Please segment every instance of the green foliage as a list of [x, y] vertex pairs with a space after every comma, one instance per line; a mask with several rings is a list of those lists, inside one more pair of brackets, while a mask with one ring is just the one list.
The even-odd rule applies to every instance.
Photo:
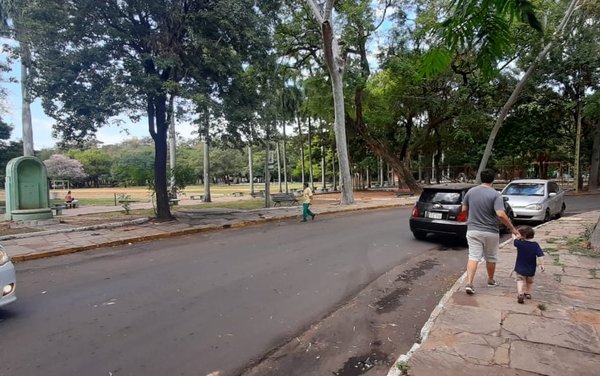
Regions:
[[6, 166], [11, 159], [16, 158], [22, 155], [23, 146], [21, 141], [17, 142], [5, 142], [0, 139], [0, 186], [4, 187], [5, 176]]
[[154, 156], [152, 150], [148, 148], [140, 149], [142, 148], [123, 153], [117, 158], [116, 157], [111, 168], [111, 174], [114, 181], [127, 186], [131, 185], [136, 186], [142, 186], [153, 180], [153, 174]]
[[600, 119], [600, 92], [596, 91], [595, 93], [590, 96], [586, 98], [585, 106], [583, 112], [586, 117], [592, 120], [599, 121]]
[[407, 362], [403, 361], [401, 361], [396, 363], [396, 367], [401, 373], [401, 375], [409, 375], [410, 370], [410, 366]]
[[440, 47], [434, 47], [427, 51], [423, 57], [422, 61], [419, 67], [421, 74], [425, 77], [431, 77], [436, 75], [440, 72], [442, 72], [447, 69], [452, 61], [453, 57], [452, 52], [448, 48]]
[[[496, 71], [497, 63], [509, 55], [513, 48], [513, 32], [512, 28], [515, 23], [524, 22], [535, 30], [542, 32], [542, 26], [537, 17], [532, 3], [527, 0], [453, 0], [451, 4], [449, 16], [438, 26], [439, 35], [442, 41], [442, 50], [452, 51], [455, 65], [468, 70], [478, 69], [491, 77]], [[433, 68], [440, 68], [440, 63], [423, 69], [431, 74], [437, 71]], [[442, 60], [438, 58], [428, 60], [438, 63]]]
[[117, 201], [122, 204], [121, 205], [123, 208], [126, 215], [130, 215], [131, 206], [130, 208], [131, 200], [131, 196], [127, 194], [123, 193], [121, 193], [117, 195]]
[[537, 308], [541, 311], [545, 311], [547, 310], [547, 306], [545, 304], [541, 303], [540, 302], [537, 306]]
[[69, 152], [69, 156], [80, 161], [90, 181], [97, 187], [99, 186], [101, 182], [106, 183], [110, 180], [111, 176], [110, 173], [113, 160], [112, 156], [107, 151], [97, 148], [93, 148], [82, 151], [74, 150]]
[[[97, 130], [121, 113], [128, 113], [134, 118], [146, 115], [150, 134], [155, 143], [155, 162], [153, 166], [156, 192], [158, 215], [162, 218], [170, 218], [168, 206], [166, 168], [167, 98], [174, 94], [192, 100], [198, 98], [219, 98], [214, 102], [225, 102], [229, 94], [238, 92], [232, 88], [247, 65], [261, 59], [270, 48], [270, 27], [277, 9], [278, 1], [228, 0], [206, 2], [179, 0], [131, 0], [100, 2], [93, 0], [66, 2], [59, 0], [37, 0], [27, 20], [36, 63], [34, 91], [41, 97], [45, 112], [56, 120], [55, 134], [66, 142], [83, 144], [93, 138]], [[150, 175], [139, 173], [136, 181]], [[123, 175], [119, 167], [115, 174]]]

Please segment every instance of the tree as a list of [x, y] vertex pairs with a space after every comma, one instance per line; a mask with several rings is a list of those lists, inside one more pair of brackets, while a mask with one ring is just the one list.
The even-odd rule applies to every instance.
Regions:
[[22, 0], [0, 0], [0, 35], [16, 40], [20, 44], [16, 53], [20, 56], [22, 108], [22, 125], [23, 155], [28, 156], [34, 156], [34, 150], [32, 123], [30, 105], [32, 100], [30, 91], [28, 87], [30, 78], [30, 70], [32, 66], [32, 62], [31, 49], [29, 37], [30, 33], [26, 25], [26, 21], [28, 7], [34, 6], [34, 2]]
[[[482, 2], [478, 0], [457, 0], [451, 3], [450, 16], [440, 24], [439, 30], [443, 41], [443, 45], [430, 50], [423, 65], [424, 71], [428, 74], [437, 72], [451, 65], [454, 70], [466, 77], [481, 71], [488, 77], [496, 74], [499, 69], [500, 61], [507, 58], [514, 42], [512, 28], [516, 20], [527, 24], [536, 30], [541, 31], [543, 27], [536, 17], [534, 5], [527, 0], [520, 1], [506, 0], [494, 0]], [[477, 175], [478, 179], [481, 171], [487, 166], [497, 134], [512, 107], [532, 74], [562, 34], [571, 16], [580, 0], [571, 0], [563, 16], [554, 33], [538, 53], [497, 115], [495, 124], [491, 131], [484, 153], [480, 162]]]
[[590, 173], [588, 183], [590, 191], [597, 190], [600, 184], [600, 92], [597, 91], [587, 99], [584, 109], [584, 113], [591, 121], [594, 126], [592, 134], [593, 134], [593, 142], [590, 169]]
[[286, 127], [288, 122], [296, 119], [298, 112], [303, 100], [303, 92], [294, 85], [292, 86], [285, 86], [280, 94], [280, 108], [282, 120], [281, 119], [283, 142], [283, 164], [285, 188], [285, 192], [288, 193], [288, 166], [287, 143]]
[[269, 24], [276, 7], [277, 1], [226, 0], [205, 2], [185, 0], [113, 0], [102, 2], [91, 0], [68, 2], [56, 0], [39, 0], [38, 12], [32, 16], [37, 66], [36, 90], [42, 98], [45, 111], [57, 121], [57, 131], [63, 138], [81, 140], [92, 135], [111, 118], [123, 112], [129, 112], [135, 119], [142, 114], [147, 117], [149, 132], [155, 145], [154, 172], [158, 219], [170, 219], [166, 165], [167, 155], [167, 103], [169, 95], [179, 86], [186, 86], [180, 95], [201, 94], [220, 98], [229, 94], [228, 87], [256, 51], [261, 49], [262, 35], [268, 35]]
[[111, 168], [111, 176], [114, 181], [126, 186], [130, 185], [139, 186], [147, 186], [152, 181], [154, 177], [153, 175], [154, 169], [152, 168], [155, 163], [152, 149], [148, 147], [144, 147], [131, 150], [124, 150], [114, 161]]
[[526, 83], [532, 75], [535, 70], [555, 44], [556, 40], [562, 37], [562, 35], [571, 16], [575, 10], [580, 0], [571, 0], [569, 5], [565, 12], [563, 17], [550, 41], [546, 43], [544, 47], [537, 55], [535, 59], [521, 78], [515, 87], [511, 95], [498, 114], [495, 124], [491, 132], [481, 161], [478, 170], [477, 176], [479, 182], [479, 177], [481, 173], [486, 167], [491, 154], [495, 139], [498, 132], [513, 105], [516, 103], [517, 99], [524, 87]]
[[46, 167], [48, 177], [55, 180], [60, 180], [79, 181], [85, 179], [87, 175], [84, 170], [82, 164], [78, 161], [59, 154], [55, 154], [43, 162]]
[[22, 142], [11, 142], [7, 141], [10, 137], [12, 127], [3, 121], [0, 116], [0, 182], [1, 186], [4, 186], [4, 179], [5, 175], [6, 167], [8, 163], [11, 159], [16, 158], [20, 156], [22, 151]]
[[341, 203], [345, 205], [354, 203], [352, 188], [352, 183], [349, 164], [346, 135], [345, 120], [344, 95], [344, 87], [343, 77], [345, 65], [345, 59], [340, 48], [337, 37], [335, 35], [332, 17], [334, 0], [327, 0], [324, 6], [320, 5], [314, 0], [305, 0], [305, 1], [317, 23], [321, 29], [324, 56], [331, 80], [334, 103], [335, 120], [334, 125], [339, 162], [340, 180], [340, 188], [342, 194]]
[[110, 179], [110, 172], [113, 162], [113, 158], [107, 151], [96, 148], [92, 148], [82, 151], [73, 151], [69, 153], [69, 156], [81, 162], [88, 179], [94, 187], [99, 187], [101, 183], [106, 184]]

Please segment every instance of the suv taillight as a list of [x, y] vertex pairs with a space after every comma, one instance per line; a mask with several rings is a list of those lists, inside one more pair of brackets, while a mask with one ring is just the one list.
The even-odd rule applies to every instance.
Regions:
[[411, 216], [414, 217], [418, 217], [419, 215], [419, 211], [417, 206], [415, 206], [412, 211], [412, 212]]
[[460, 211], [457, 216], [456, 218], [458, 222], [466, 222], [468, 220], [468, 216], [466, 212]]

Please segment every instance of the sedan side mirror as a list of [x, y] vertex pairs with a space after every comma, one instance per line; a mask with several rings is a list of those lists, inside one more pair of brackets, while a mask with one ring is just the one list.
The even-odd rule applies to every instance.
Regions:
[[505, 202], [509, 201], [509, 197], [507, 197], [503, 196], [503, 201]]

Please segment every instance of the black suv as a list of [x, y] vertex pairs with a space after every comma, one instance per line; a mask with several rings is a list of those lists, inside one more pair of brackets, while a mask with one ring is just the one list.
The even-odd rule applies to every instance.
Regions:
[[[416, 238], [421, 240], [425, 239], [428, 233], [433, 233], [465, 239], [467, 228], [467, 214], [462, 212], [462, 201], [467, 191], [476, 185], [472, 184], [456, 183], [450, 183], [425, 187], [414, 207], [409, 221], [411, 230]], [[504, 205], [508, 216], [512, 220], [514, 216], [510, 207], [505, 200]]]

